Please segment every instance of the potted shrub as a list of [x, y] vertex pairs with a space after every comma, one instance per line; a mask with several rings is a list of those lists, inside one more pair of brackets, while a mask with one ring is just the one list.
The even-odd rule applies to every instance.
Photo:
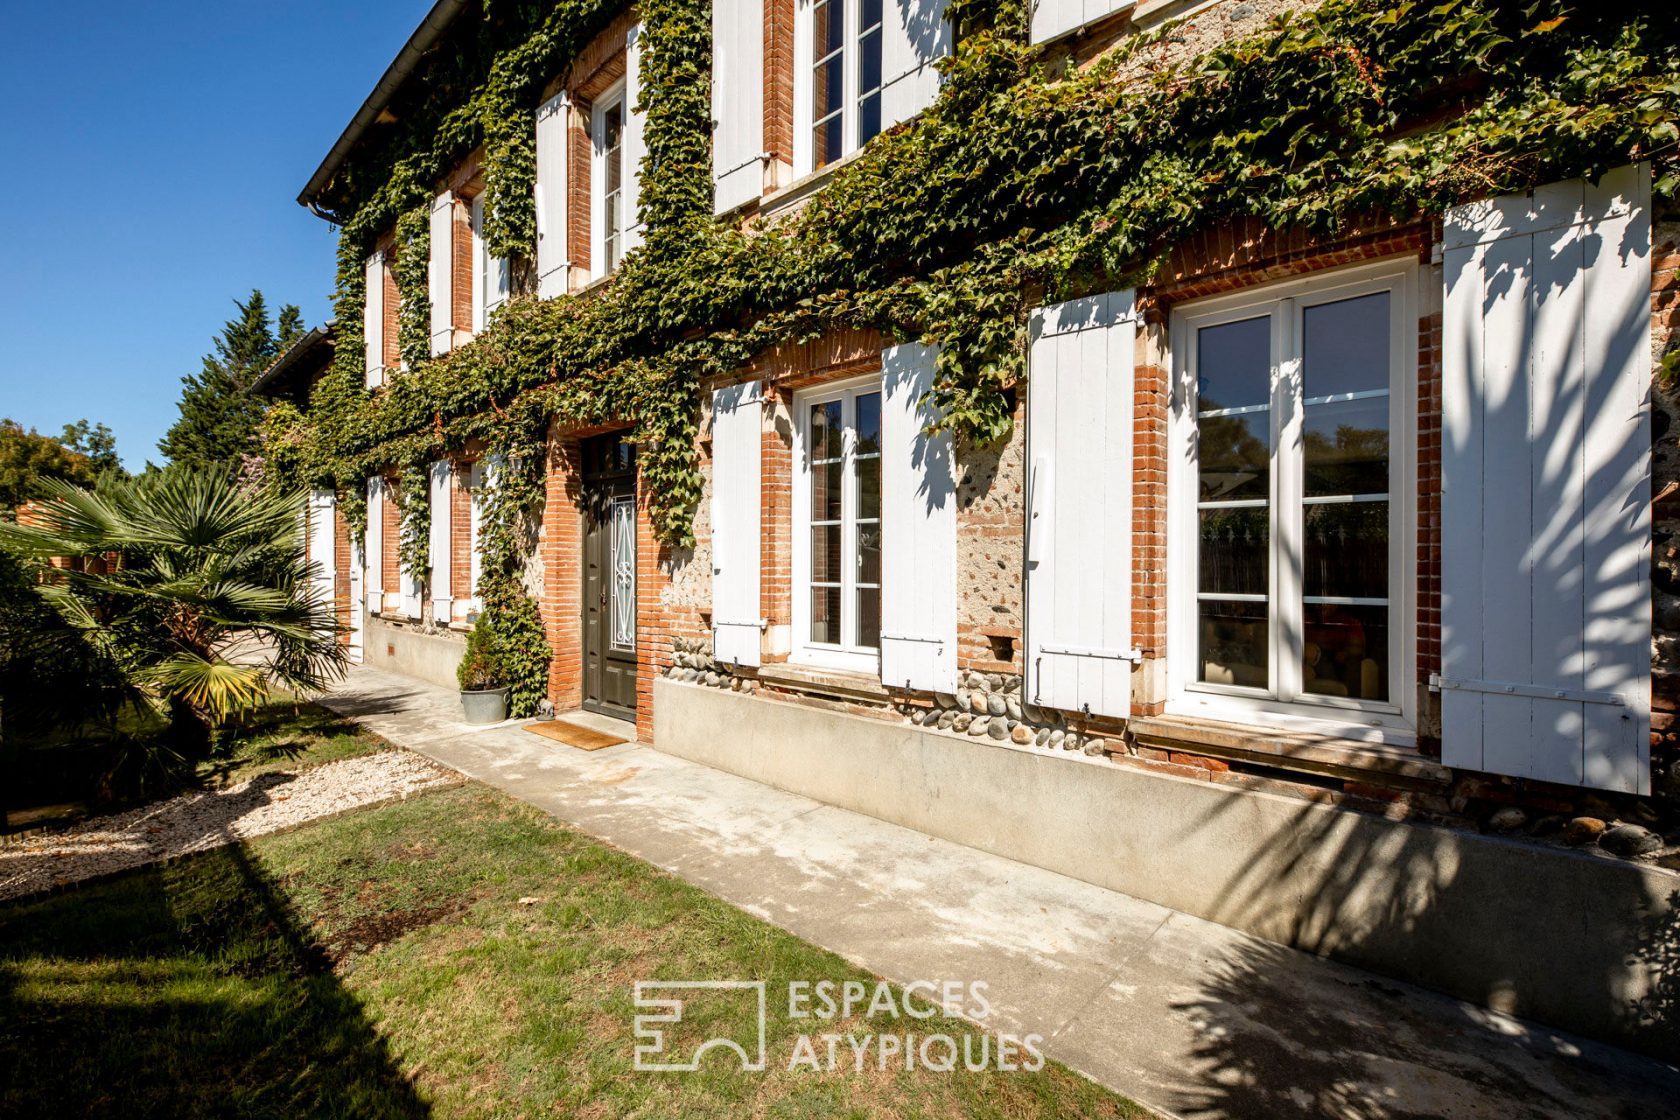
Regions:
[[503, 683], [506, 677], [494, 631], [480, 620], [469, 634], [465, 651], [457, 673], [466, 720], [471, 724], [489, 724], [501, 722], [507, 718], [510, 689]]

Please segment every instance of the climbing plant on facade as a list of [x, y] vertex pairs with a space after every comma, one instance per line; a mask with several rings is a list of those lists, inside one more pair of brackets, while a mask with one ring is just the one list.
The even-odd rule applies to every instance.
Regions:
[[1680, 27], [1584, 5], [1472, 0], [1455, 5], [1335, 0], [1193, 58], [1171, 60], [1168, 34], [1141, 36], [1080, 72], [1064, 74], [1027, 45], [1021, 4], [966, 0], [950, 9], [962, 33], [937, 102], [914, 121], [875, 140], [794, 217], [742, 231], [713, 223], [710, 206], [709, 8], [696, 0], [641, 3], [646, 145], [640, 196], [646, 239], [605, 288], [558, 300], [515, 299], [474, 342], [433, 360], [405, 318], [403, 371], [382, 392], [363, 389], [360, 340], [364, 256], [381, 233], [397, 228], [399, 289], [417, 316], [424, 307], [425, 208], [436, 180], [482, 145], [492, 252], [530, 257], [534, 244], [532, 112], [545, 84], [616, 14], [608, 0], [553, 6], [488, 2], [488, 30], [460, 53], [439, 52], [398, 133], [346, 166], [337, 305], [339, 356], [304, 417], [271, 428], [301, 473], [352, 494], [374, 470], [467, 447], [540, 441], [547, 422], [632, 424], [657, 534], [667, 545], [686, 545], [700, 491], [695, 448], [701, 378], [737, 368], [767, 347], [849, 324], [942, 344], [935, 394], [950, 429], [965, 440], [994, 441], [1010, 430], [1006, 391], [1022, 374], [1028, 300], [1147, 280], [1173, 244], [1198, 228], [1239, 219], [1333, 234], [1363, 220], [1408, 220], [1471, 198], [1653, 158], [1659, 195], [1672, 195], [1680, 100]]

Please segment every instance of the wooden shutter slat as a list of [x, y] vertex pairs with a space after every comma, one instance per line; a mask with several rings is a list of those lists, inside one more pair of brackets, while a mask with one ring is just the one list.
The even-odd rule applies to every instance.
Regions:
[[383, 304], [384, 300], [383, 253], [376, 252], [367, 259], [365, 267], [364, 332], [364, 354], [365, 386], [371, 388], [384, 384], [383, 343], [384, 315]]
[[1137, 657], [1131, 638], [1132, 451], [1135, 320], [1131, 291], [1043, 307], [1032, 314], [1027, 423], [1030, 464], [1028, 524], [1026, 694], [1031, 701], [1047, 707], [1121, 717], [1130, 715], [1131, 669]]
[[720, 662], [754, 666], [761, 664], [761, 615], [760, 592], [762, 493], [762, 399], [760, 383], [755, 381], [719, 388], [713, 394], [711, 527], [713, 558], [712, 604], [713, 616], [713, 657]]
[[367, 480], [367, 524], [364, 534], [365, 544], [364, 553], [368, 574], [365, 582], [368, 596], [368, 608], [371, 614], [382, 614], [385, 589], [383, 585], [383, 503], [385, 499], [383, 479], [374, 475]]
[[763, 0], [713, 4], [713, 78], [712, 87], [714, 211], [718, 215], [758, 197], [762, 192], [763, 110]]
[[929, 106], [937, 98], [940, 78], [932, 63], [951, 52], [951, 28], [945, 17], [946, 0], [885, 0], [882, 22], [882, 62], [883, 84], [881, 96], [883, 130], [914, 116]]
[[1554, 782], [1636, 792], [1649, 791], [1650, 494], [1649, 337], [1650, 244], [1648, 167], [1610, 172], [1596, 187], [1578, 179], [1449, 211], [1446, 222], [1442, 458], [1442, 759], [1449, 765]]
[[432, 592], [432, 616], [434, 621], [447, 625], [451, 620], [452, 598], [451, 497], [452, 465], [448, 459], [433, 461], [429, 469], [430, 498], [429, 547], [429, 585]]
[[643, 233], [639, 204], [639, 180], [646, 154], [643, 113], [637, 108], [641, 79], [642, 43], [641, 24], [629, 28], [626, 40], [626, 70], [624, 100], [625, 118], [623, 137], [625, 167], [624, 200], [625, 223], [622, 235], [623, 253], [628, 253], [642, 244]]
[[449, 352], [453, 344], [453, 229], [454, 195], [447, 190], [435, 198], [430, 211], [428, 278], [430, 309], [430, 353], [435, 356]]
[[882, 568], [880, 658], [881, 679], [887, 686], [951, 693], [957, 685], [956, 542], [956, 490], [952, 442], [948, 433], [929, 437], [924, 429], [938, 417], [923, 398], [934, 383], [937, 348], [908, 344], [887, 348], [882, 355], [882, 491], [881, 504]]
[[570, 111], [568, 95], [563, 90], [543, 102], [536, 114], [536, 209], [538, 228], [537, 263], [539, 297], [547, 299], [567, 294], [569, 262], [566, 227], [568, 122]]
[[309, 561], [314, 566], [311, 573], [311, 585], [314, 596], [331, 608], [335, 602], [336, 570], [334, 513], [336, 508], [336, 496], [332, 490], [316, 489], [311, 492], [308, 511], [308, 535]]

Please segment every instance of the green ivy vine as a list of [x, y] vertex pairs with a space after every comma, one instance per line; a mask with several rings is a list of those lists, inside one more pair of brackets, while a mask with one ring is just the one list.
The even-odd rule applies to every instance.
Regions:
[[[613, 0], [546, 3], [485, 0], [454, 49], [428, 57], [395, 131], [346, 163], [332, 216], [343, 224], [337, 290], [338, 354], [305, 415], [271, 415], [270, 449], [301, 482], [334, 482], [349, 496], [376, 470], [460, 450], [476, 440], [521, 466], [490, 498], [494, 535], [530, 516], [541, 500], [542, 443], [549, 424], [632, 424], [657, 536], [667, 547], [686, 547], [700, 490], [696, 445], [701, 379], [737, 369], [768, 347], [848, 324], [942, 345], [934, 394], [946, 427], [965, 441], [992, 442], [1009, 434], [1008, 390], [1023, 376], [1028, 303], [1150, 280], [1173, 245], [1195, 230], [1242, 219], [1333, 236], [1366, 221], [1426, 217], [1464, 200], [1653, 159], [1659, 198], [1675, 194], [1680, 92], [1680, 21], [1581, 2], [1332, 0], [1191, 58], [1171, 59], [1172, 27], [1138, 37], [1072, 74], [1026, 43], [1026, 7], [1017, 0], [960, 0], [949, 9], [960, 33], [937, 102], [914, 121], [878, 137], [791, 218], [739, 229], [714, 223], [710, 205], [709, 5], [699, 0], [641, 2], [646, 146], [640, 193], [645, 239], [605, 288], [551, 301], [517, 296], [473, 343], [430, 359], [423, 325], [403, 325], [404, 370], [381, 392], [362, 387], [363, 259], [379, 236], [397, 228], [399, 289], [417, 319], [425, 306], [425, 217], [434, 183], [475, 150], [482, 151], [492, 252], [524, 259], [534, 255], [534, 108], [545, 86], [618, 12]], [[486, 612], [536, 612], [518, 579], [518, 534], [508, 529], [504, 592]]]

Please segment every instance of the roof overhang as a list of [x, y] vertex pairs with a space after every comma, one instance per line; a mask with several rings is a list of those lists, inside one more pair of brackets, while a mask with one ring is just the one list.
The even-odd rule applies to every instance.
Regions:
[[324, 349], [329, 362], [333, 347], [334, 320], [311, 330], [296, 341], [271, 364], [249, 387], [252, 394], [265, 395], [278, 388], [290, 373], [297, 369], [309, 358]]
[[376, 122], [427, 52], [435, 46], [453, 20], [468, 6], [469, 0], [437, 0], [342, 133], [298, 197], [298, 202], [320, 216], [326, 217], [317, 203], [322, 193], [327, 189], [348, 155], [361, 140], [370, 126]]

